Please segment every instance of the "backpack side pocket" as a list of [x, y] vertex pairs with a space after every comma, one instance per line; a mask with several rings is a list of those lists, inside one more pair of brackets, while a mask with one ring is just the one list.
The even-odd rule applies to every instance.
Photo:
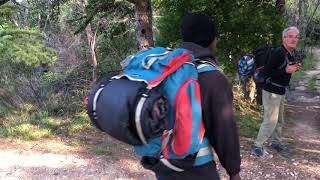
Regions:
[[175, 117], [174, 118], [173, 139], [171, 145], [173, 152], [178, 156], [182, 156], [195, 153], [198, 151], [204, 135], [204, 127], [202, 119], [201, 101], [200, 92], [200, 87], [196, 79], [191, 78], [185, 82], [178, 91], [175, 99], [174, 106]]

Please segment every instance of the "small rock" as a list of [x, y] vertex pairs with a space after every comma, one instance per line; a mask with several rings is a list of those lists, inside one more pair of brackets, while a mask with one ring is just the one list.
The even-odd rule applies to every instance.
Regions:
[[297, 166], [299, 164], [297, 163], [293, 163], [293, 165]]

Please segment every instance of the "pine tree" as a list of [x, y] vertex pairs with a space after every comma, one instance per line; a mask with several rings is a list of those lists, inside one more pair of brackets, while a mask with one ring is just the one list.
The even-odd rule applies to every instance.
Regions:
[[53, 63], [56, 58], [56, 54], [54, 50], [45, 46], [46, 39], [42, 34], [35, 30], [30, 30], [19, 26], [19, 22], [17, 21], [17, 17], [16, 13], [20, 10], [20, 7], [12, 4], [6, 4], [1, 6], [0, 7], [0, 64], [16, 63], [20, 64], [21, 63], [30, 66], [36, 66], [42, 63]]

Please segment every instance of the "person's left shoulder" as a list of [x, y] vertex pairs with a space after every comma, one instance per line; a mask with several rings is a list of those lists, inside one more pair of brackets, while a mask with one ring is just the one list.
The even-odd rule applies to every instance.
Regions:
[[281, 47], [276, 47], [274, 51], [277, 55], [283, 55], [287, 52], [285, 48], [280, 46]]
[[218, 70], [213, 70], [215, 71], [210, 71], [202, 73], [199, 75], [199, 79], [200, 85], [207, 87], [211, 89], [212, 88], [216, 89], [217, 88], [222, 89], [226, 89], [230, 88], [230, 83], [225, 74]]
[[272, 56], [272, 59], [276, 59], [275, 60], [277, 63], [281, 58], [281, 60], [284, 59], [287, 53], [288, 52], [284, 49], [286, 48], [280, 47], [276, 47], [278, 48], [275, 48], [271, 56]]

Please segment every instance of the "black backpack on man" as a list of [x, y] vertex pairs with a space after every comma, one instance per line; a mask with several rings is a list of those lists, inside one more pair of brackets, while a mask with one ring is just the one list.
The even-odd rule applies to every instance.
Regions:
[[[256, 84], [257, 94], [257, 98], [256, 96], [257, 102], [258, 104], [262, 105], [262, 88], [265, 83], [270, 83], [276, 86], [281, 86], [281, 85], [271, 82], [268, 74], [268, 70], [266, 67], [267, 63], [270, 61], [272, 53], [278, 48], [274, 46], [269, 44], [265, 44], [265, 45], [260, 46], [252, 51], [252, 52], [241, 57], [238, 61], [238, 72], [240, 76], [253, 76], [253, 78]], [[289, 61], [287, 57], [286, 56], [286, 61], [280, 66], [277, 68], [281, 69], [289, 63]], [[282, 47], [277, 47], [280, 48]]]

